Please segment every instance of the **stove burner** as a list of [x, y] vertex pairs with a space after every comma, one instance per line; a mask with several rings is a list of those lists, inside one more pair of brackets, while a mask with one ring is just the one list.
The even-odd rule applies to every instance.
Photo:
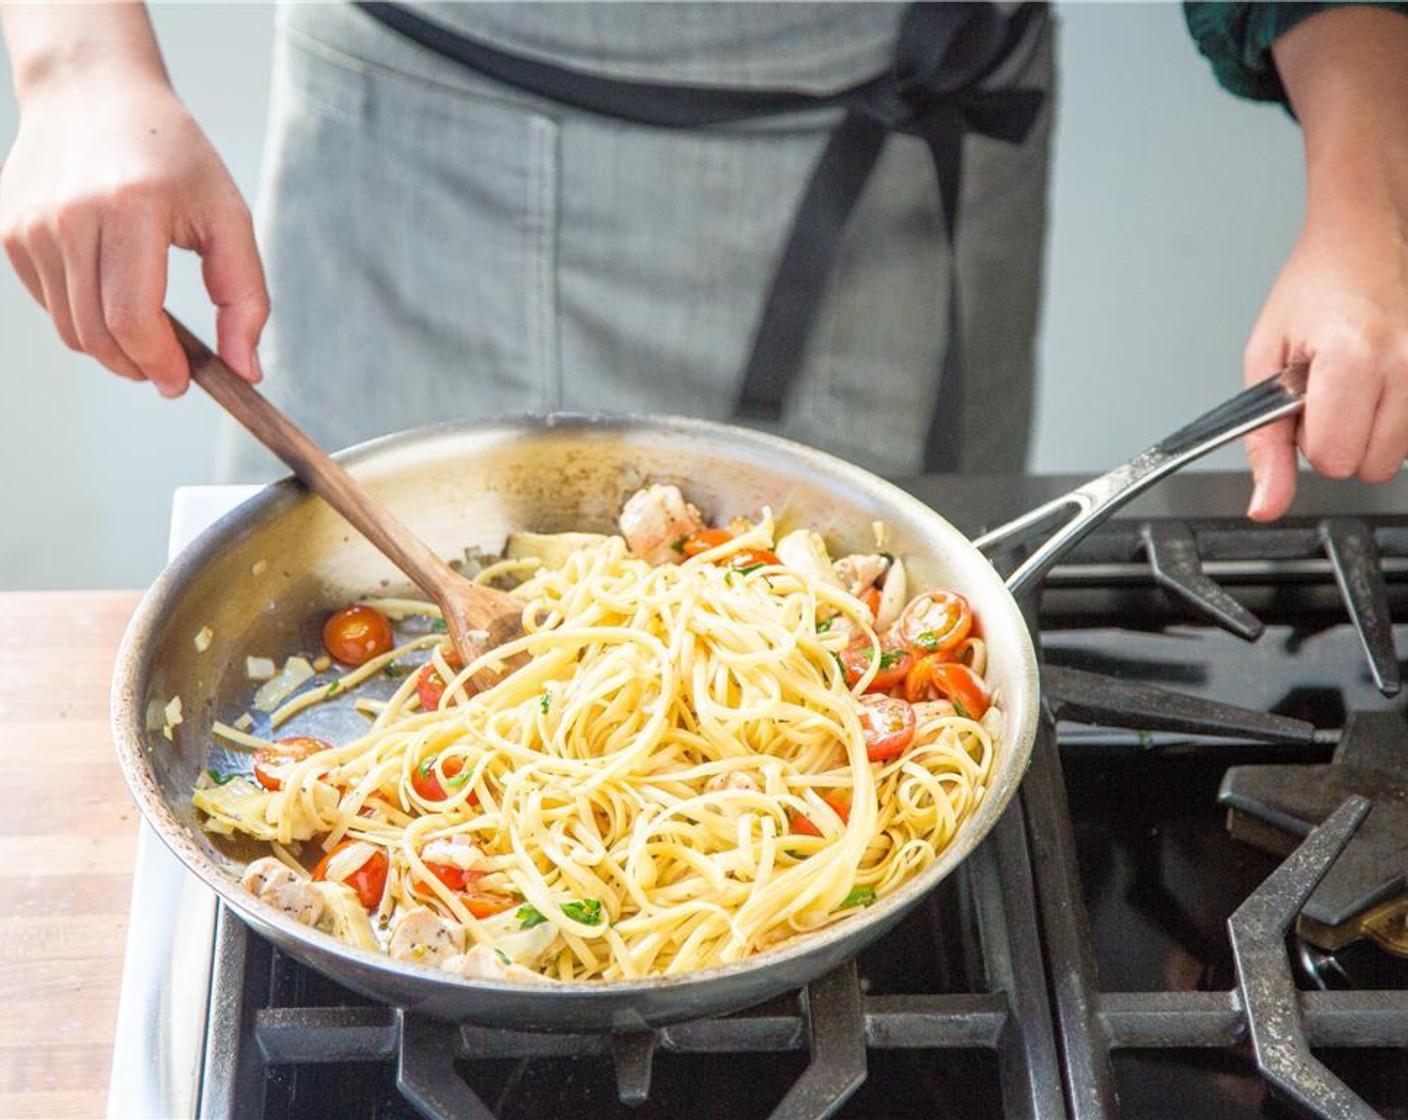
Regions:
[[[1287, 837], [1304, 837], [1351, 795], [1359, 794], [1374, 804], [1371, 812], [1352, 842], [1308, 900], [1296, 929], [1310, 943], [1333, 950], [1371, 931], [1385, 932], [1394, 922], [1384, 920], [1379, 908], [1404, 890], [1408, 858], [1408, 726], [1399, 712], [1355, 712], [1350, 715], [1330, 765], [1237, 766], [1227, 771], [1218, 800], [1229, 807], [1229, 827], [1234, 835], [1274, 851], [1285, 851]], [[1403, 941], [1401, 909], [1398, 936], [1389, 941]]]

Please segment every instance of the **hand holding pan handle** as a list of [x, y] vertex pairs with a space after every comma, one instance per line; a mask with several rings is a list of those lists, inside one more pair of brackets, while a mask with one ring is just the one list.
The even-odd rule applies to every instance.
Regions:
[[1243, 391], [1172, 434], [1124, 464], [1074, 490], [976, 538], [974, 544], [986, 553], [1053, 529], [1052, 535], [1006, 577], [1007, 587], [1016, 595], [1043, 576], [1068, 550], [1115, 511], [1158, 480], [1207, 453], [1266, 424], [1298, 412], [1303, 406], [1309, 364], [1299, 361]]

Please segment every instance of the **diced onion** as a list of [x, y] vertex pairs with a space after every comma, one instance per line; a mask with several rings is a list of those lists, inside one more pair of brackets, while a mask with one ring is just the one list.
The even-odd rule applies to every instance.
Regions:
[[165, 738], [169, 741], [173, 740], [173, 729], [183, 722], [182, 705], [179, 695], [170, 700], [163, 710], [164, 721], [162, 732]]
[[213, 631], [209, 625], [202, 627], [200, 631], [194, 636], [194, 644], [197, 652], [203, 653], [207, 651], [212, 643], [213, 635]]
[[267, 569], [267, 561], [262, 558], [253, 564], [251, 568], [251, 576], [258, 577]]
[[271, 658], [248, 656], [246, 660], [246, 675], [249, 680], [260, 681], [268, 681], [276, 675], [277, 669], [275, 662]]
[[252, 716], [249, 712], [245, 712], [236, 719], [233, 725], [237, 730], [246, 731], [252, 726], [254, 721]]
[[313, 667], [305, 658], [294, 656], [287, 660], [278, 676], [266, 681], [255, 695], [253, 702], [254, 709], [261, 712], [271, 712], [299, 687], [314, 676]]

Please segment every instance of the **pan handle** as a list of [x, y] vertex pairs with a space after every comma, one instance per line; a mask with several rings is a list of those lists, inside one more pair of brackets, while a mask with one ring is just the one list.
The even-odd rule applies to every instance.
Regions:
[[1076, 543], [1128, 501], [1166, 475], [1226, 443], [1275, 420], [1297, 413], [1303, 406], [1309, 363], [1297, 362], [1241, 392], [1112, 471], [974, 539], [975, 546], [987, 553], [1051, 530], [1051, 535], [1005, 579], [1008, 587], [1015, 595], [1043, 576]]

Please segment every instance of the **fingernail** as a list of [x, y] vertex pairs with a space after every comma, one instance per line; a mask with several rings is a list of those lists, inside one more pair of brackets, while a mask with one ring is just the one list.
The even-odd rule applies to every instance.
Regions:
[[1263, 510], [1265, 501], [1265, 485], [1259, 478], [1254, 480], [1254, 486], [1247, 510], [1248, 517], [1255, 519]]

